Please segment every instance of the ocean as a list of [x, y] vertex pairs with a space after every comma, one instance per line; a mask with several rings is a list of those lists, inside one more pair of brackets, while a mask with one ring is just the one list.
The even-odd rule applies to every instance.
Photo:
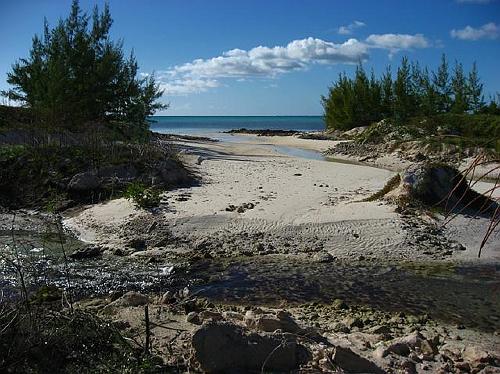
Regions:
[[151, 130], [156, 132], [187, 135], [210, 136], [215, 138], [220, 137], [221, 132], [239, 128], [256, 129], [290, 130], [311, 131], [319, 131], [325, 128], [324, 122], [322, 116], [153, 116], [148, 118], [151, 120]]

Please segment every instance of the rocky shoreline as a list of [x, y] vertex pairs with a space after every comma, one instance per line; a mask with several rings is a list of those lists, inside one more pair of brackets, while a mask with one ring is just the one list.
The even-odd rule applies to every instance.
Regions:
[[[199, 139], [200, 147], [192, 157], [187, 151], [183, 156], [190, 169], [203, 182], [197, 186], [178, 189], [165, 193], [159, 208], [141, 211], [124, 198], [65, 212], [64, 216], [47, 216], [27, 211], [17, 212], [15, 222], [10, 211], [4, 211], [0, 217], [0, 231], [20, 230], [44, 231], [44, 221], [54, 219], [84, 242], [72, 247], [68, 244], [69, 268], [74, 275], [74, 291], [82, 287], [82, 298], [75, 306], [96, 313], [127, 335], [144, 340], [147, 330], [153, 349], [166, 365], [181, 367], [185, 371], [215, 371], [237, 366], [244, 371], [269, 369], [281, 372], [415, 372], [492, 373], [499, 367], [499, 317], [494, 291], [499, 282], [495, 270], [497, 236], [485, 252], [491, 256], [475, 263], [476, 249], [440, 225], [443, 218], [440, 212], [429, 213], [419, 209], [398, 207], [391, 198], [367, 200], [381, 189], [393, 173], [368, 167], [283, 157], [252, 145], [226, 145]], [[467, 222], [468, 236], [472, 239], [480, 236], [485, 219], [478, 218]], [[149, 329], [144, 326], [144, 305], [149, 307]], [[199, 150], [209, 148], [202, 163], [197, 163]], [[464, 233], [460, 220], [453, 228]], [[256, 347], [248, 357], [248, 345]]]

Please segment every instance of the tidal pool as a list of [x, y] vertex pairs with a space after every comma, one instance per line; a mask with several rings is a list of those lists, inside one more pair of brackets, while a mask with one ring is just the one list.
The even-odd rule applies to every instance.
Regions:
[[0, 284], [4, 297], [15, 297], [19, 288], [19, 280], [13, 264], [22, 264], [25, 279], [31, 290], [45, 283], [70, 290], [76, 298], [107, 294], [112, 291], [123, 291], [161, 292], [189, 287], [192, 293], [219, 302], [266, 305], [295, 304], [310, 302], [331, 303], [335, 298], [340, 298], [351, 304], [366, 305], [388, 311], [401, 311], [416, 314], [428, 314], [435, 318], [473, 328], [489, 331], [500, 330], [500, 264], [460, 265], [440, 262], [420, 263], [413, 262], [389, 264], [357, 263], [342, 262], [318, 263], [300, 257], [271, 255], [228, 259], [208, 259], [189, 264], [185, 262], [173, 264], [166, 261], [156, 262], [127, 257], [107, 256], [93, 259], [73, 261], [64, 259], [64, 253], [68, 254], [84, 244], [68, 236], [64, 236], [62, 247], [58, 235], [49, 233], [19, 232], [0, 232]]

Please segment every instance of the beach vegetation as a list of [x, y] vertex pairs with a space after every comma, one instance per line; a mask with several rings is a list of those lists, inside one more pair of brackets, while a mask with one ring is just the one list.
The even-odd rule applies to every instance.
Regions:
[[139, 208], [148, 209], [158, 207], [161, 201], [160, 191], [156, 188], [152, 187], [148, 187], [140, 182], [132, 182], [127, 188], [124, 194], [126, 198], [133, 201], [135, 205]]
[[112, 41], [110, 31], [113, 22], [107, 3], [101, 13], [96, 6], [91, 16], [81, 10], [78, 0], [73, 0], [70, 13], [66, 19], [61, 19], [52, 29], [45, 19], [42, 35], [34, 35], [28, 57], [16, 60], [7, 76], [7, 81], [13, 88], [2, 92], [3, 96], [28, 108], [38, 127], [50, 130], [69, 130], [75, 132], [98, 123], [114, 124], [118, 126], [126, 126], [128, 131], [137, 138], [147, 137], [149, 126], [146, 118], [166, 106], [158, 101], [162, 93], [153, 75], [138, 77], [138, 64], [132, 52], [127, 57], [123, 47], [123, 41]]
[[462, 64], [456, 61], [451, 69], [444, 53], [436, 72], [420, 66], [418, 62], [411, 62], [404, 56], [393, 77], [390, 65], [379, 79], [372, 73], [369, 79], [363, 67], [359, 62], [353, 78], [348, 77], [345, 73], [341, 73], [338, 78], [329, 88], [328, 95], [322, 97], [325, 123], [328, 129], [347, 130], [361, 126], [367, 126], [385, 119], [400, 126], [404, 126], [411, 122], [410, 127], [414, 127], [415, 123], [427, 130], [444, 126], [451, 131], [468, 133], [469, 137], [476, 137], [478, 131], [480, 137], [490, 138], [494, 134], [498, 135], [498, 129], [500, 108], [498, 95], [487, 104], [484, 99], [483, 90], [476, 63], [475, 62], [467, 73]]

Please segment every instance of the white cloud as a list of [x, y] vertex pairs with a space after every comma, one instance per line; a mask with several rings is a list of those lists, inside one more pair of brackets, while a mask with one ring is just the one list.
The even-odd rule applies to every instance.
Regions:
[[355, 64], [368, 58], [370, 48], [387, 49], [391, 55], [401, 50], [429, 47], [429, 42], [420, 34], [413, 35], [399, 34], [384, 34], [382, 35], [370, 35], [365, 42], [352, 38], [342, 43], [336, 43], [311, 37], [292, 41], [284, 46], [276, 46], [272, 47], [260, 46], [248, 50], [236, 49], [229, 50], [216, 57], [205, 59], [197, 59], [187, 63], [175, 66], [168, 70], [158, 73], [158, 79], [166, 95], [184, 95], [206, 91], [212, 88], [219, 87], [221, 79], [235, 79], [239, 81], [250, 78], [273, 78], [282, 74], [295, 71], [304, 70], [315, 64]]
[[364, 23], [360, 21], [355, 21], [349, 24], [350, 25], [340, 26], [338, 29], [338, 33], [342, 35], [348, 35], [352, 34], [354, 30], [365, 26], [365, 23]]
[[427, 39], [421, 34], [410, 35], [408, 34], [390, 34], [373, 34], [369, 36], [366, 40], [372, 47], [386, 49], [391, 51], [395, 51], [418, 48], [425, 48], [429, 47], [429, 43]]
[[495, 23], [491, 22], [486, 24], [485, 24], [478, 28], [467, 26], [465, 28], [456, 30], [456, 29], [451, 30], [450, 34], [454, 38], [464, 40], [468, 40], [473, 41], [481, 39], [497, 39], [500, 34], [500, 29]]
[[159, 77], [160, 87], [166, 95], [179, 96], [185, 95], [193, 93], [198, 93], [206, 91], [209, 89], [218, 87], [219, 83], [215, 80], [211, 79], [193, 79], [187, 78], [168, 80], [163, 77]]

